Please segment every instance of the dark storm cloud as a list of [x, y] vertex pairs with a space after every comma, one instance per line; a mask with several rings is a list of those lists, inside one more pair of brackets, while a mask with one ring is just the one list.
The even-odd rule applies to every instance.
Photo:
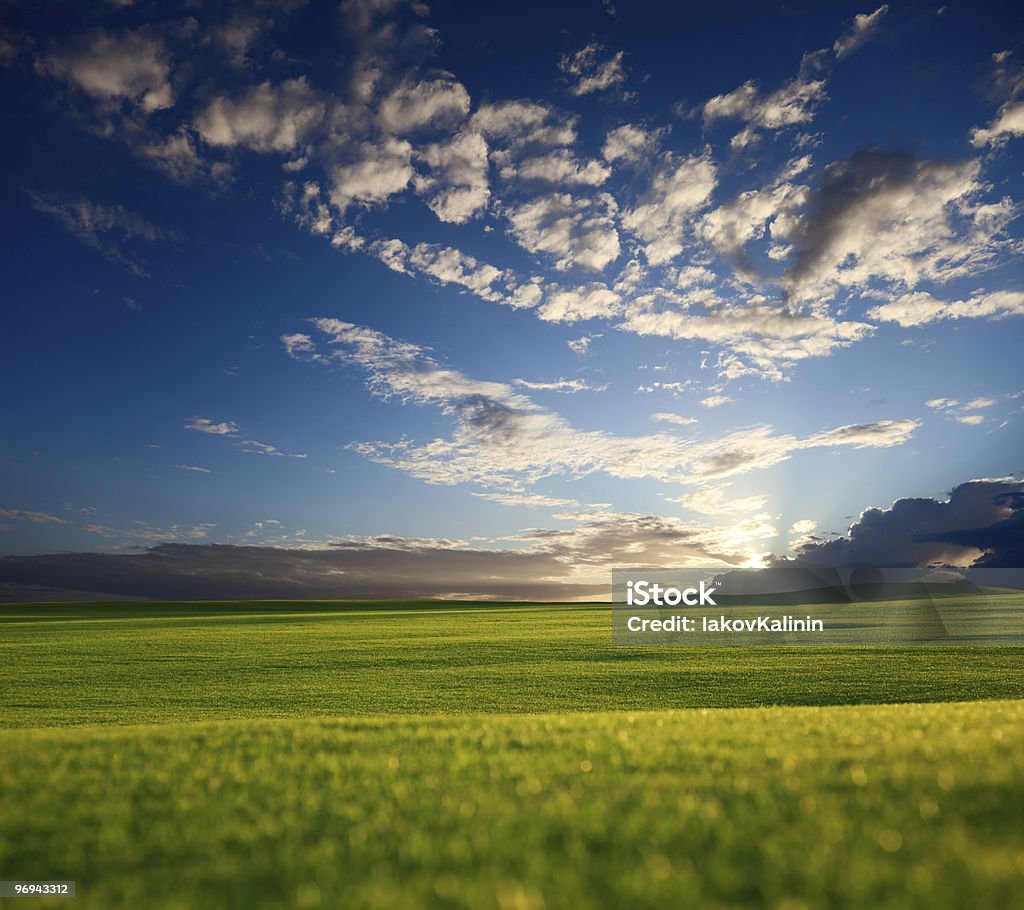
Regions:
[[162, 599], [306, 599], [467, 597], [536, 600], [562, 600], [608, 594], [606, 586], [565, 583], [572, 568], [549, 553], [454, 549], [395, 538], [383, 538], [372, 543], [343, 543], [326, 549], [308, 550], [252, 546], [163, 544], [136, 554], [75, 553], [0, 557], [0, 600], [23, 599], [29, 586], [49, 590], [53, 599], [65, 599], [59, 592], [68, 591]]
[[848, 536], [825, 542], [811, 542], [798, 548], [795, 556], [775, 558], [774, 564], [814, 567], [907, 567], [933, 565], [975, 566], [990, 568], [1024, 567], [1024, 481], [1004, 480], [974, 480], [956, 486], [945, 501], [928, 498], [900, 498], [888, 509], [868, 508], [851, 527]]

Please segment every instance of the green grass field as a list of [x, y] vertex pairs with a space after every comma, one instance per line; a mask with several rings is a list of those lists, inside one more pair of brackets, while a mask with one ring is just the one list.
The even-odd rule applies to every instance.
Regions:
[[555, 908], [624, 907], [1024, 907], [1024, 652], [1018, 648], [612, 648], [608, 608], [590, 606], [367, 604], [0, 605], [0, 745], [0, 879], [75, 879], [79, 896], [65, 900], [9, 899], [2, 906], [206, 908], [377, 907]]

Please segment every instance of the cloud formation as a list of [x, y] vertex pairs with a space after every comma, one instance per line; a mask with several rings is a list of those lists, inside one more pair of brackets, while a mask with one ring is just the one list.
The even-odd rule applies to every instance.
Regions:
[[570, 90], [573, 95], [580, 96], [606, 90], [625, 81], [626, 76], [622, 61], [624, 56], [622, 51], [608, 56], [600, 45], [592, 43], [571, 55], [564, 55], [559, 62], [559, 69], [574, 80]]
[[795, 548], [795, 555], [790, 559], [776, 560], [777, 564], [793, 564], [811, 567], [902, 567], [935, 566], [1024, 567], [1024, 482], [1010, 479], [993, 480], [981, 479], [960, 484], [951, 491], [948, 499], [916, 498], [898, 499], [887, 509], [871, 508], [864, 511], [845, 536], [826, 542], [809, 542]]
[[856, 15], [848, 31], [834, 42], [833, 49], [837, 58], [842, 59], [863, 45], [873, 34], [877, 29], [880, 21], [889, 11], [888, 5], [884, 4], [871, 13], [863, 13]]
[[216, 146], [241, 146], [259, 152], [287, 153], [299, 146], [324, 117], [325, 104], [310, 87], [305, 77], [299, 77], [274, 85], [267, 81], [253, 87], [237, 98], [217, 97], [195, 119], [195, 129], [206, 142]]
[[505, 383], [475, 380], [438, 362], [426, 349], [341, 320], [318, 317], [311, 322], [325, 338], [327, 354], [306, 335], [297, 346], [294, 334], [281, 339], [290, 354], [300, 359], [331, 358], [366, 370], [368, 387], [377, 397], [437, 407], [456, 422], [453, 434], [419, 445], [406, 438], [398, 442], [357, 442], [350, 447], [360, 455], [430, 483], [447, 485], [470, 484], [492, 488], [522, 488], [554, 475], [577, 477], [599, 472], [618, 478], [649, 478], [669, 482], [696, 483], [771, 467], [806, 449], [851, 446], [857, 448], [894, 446], [906, 442], [917, 427], [917, 420], [883, 420], [867, 424], [843, 426], [802, 438], [776, 432], [769, 426], [750, 427], [716, 439], [694, 440], [663, 432], [644, 436], [624, 436], [602, 431], [583, 431]]
[[174, 100], [174, 92], [170, 81], [171, 73], [170, 55], [161, 41], [141, 30], [113, 34], [97, 28], [65, 47], [54, 48], [39, 61], [39, 68], [46, 74], [71, 83], [97, 100], [107, 103], [128, 102], [146, 114], [172, 107]]
[[159, 227], [138, 214], [120, 205], [104, 205], [82, 197], [72, 198], [29, 192], [30, 205], [37, 211], [53, 217], [78, 240], [97, 251], [114, 263], [141, 277], [148, 275], [142, 259], [135, 250], [139, 242], [150, 245], [175, 239], [175, 234]]

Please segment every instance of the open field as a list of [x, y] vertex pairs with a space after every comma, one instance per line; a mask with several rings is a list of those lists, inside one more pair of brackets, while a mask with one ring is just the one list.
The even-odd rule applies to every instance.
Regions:
[[6, 731], [0, 738], [0, 865], [6, 876], [75, 879], [80, 908], [152, 907], [541, 908], [766, 906], [771, 907], [1011, 908], [1024, 901], [1024, 706], [1020, 702], [962, 704], [578, 714], [237, 722], [191, 725]]
[[618, 907], [1024, 907], [1024, 652], [1019, 648], [612, 648], [609, 608], [580, 605], [306, 604], [0, 605], [0, 745], [0, 878], [76, 880], [77, 898], [33, 901], [31, 905], [91, 908], [495, 908], [505, 910]]
[[608, 607], [555, 605], [317, 604], [0, 606], [0, 726], [51, 726], [87, 723], [160, 723], [255, 717], [360, 716], [381, 714], [518, 713], [675, 708], [953, 701], [1024, 697], [1024, 653], [1018, 648], [821, 649], [817, 648], [614, 648], [610, 643], [610, 612]]

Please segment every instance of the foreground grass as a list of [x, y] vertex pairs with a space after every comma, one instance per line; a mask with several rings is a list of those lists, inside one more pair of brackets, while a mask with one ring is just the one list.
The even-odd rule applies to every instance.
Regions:
[[[981, 702], [968, 704], [578, 714], [558, 716], [478, 716], [241, 722], [0, 732], [0, 872], [7, 877], [77, 880], [76, 908], [464, 907], [469, 908], [728, 907], [1010, 908], [1024, 903], [1024, 702]], [[68, 906], [72, 903], [34, 901], [33, 906]]]
[[386, 714], [530, 713], [672, 708], [920, 702], [1024, 697], [1024, 662], [1020, 648], [614, 648], [610, 643], [610, 613], [607, 607], [562, 605], [434, 605], [410, 603], [20, 605], [0, 606], [0, 727], [25, 727], [104, 723], [164, 723], [239, 718], [362, 716]]

